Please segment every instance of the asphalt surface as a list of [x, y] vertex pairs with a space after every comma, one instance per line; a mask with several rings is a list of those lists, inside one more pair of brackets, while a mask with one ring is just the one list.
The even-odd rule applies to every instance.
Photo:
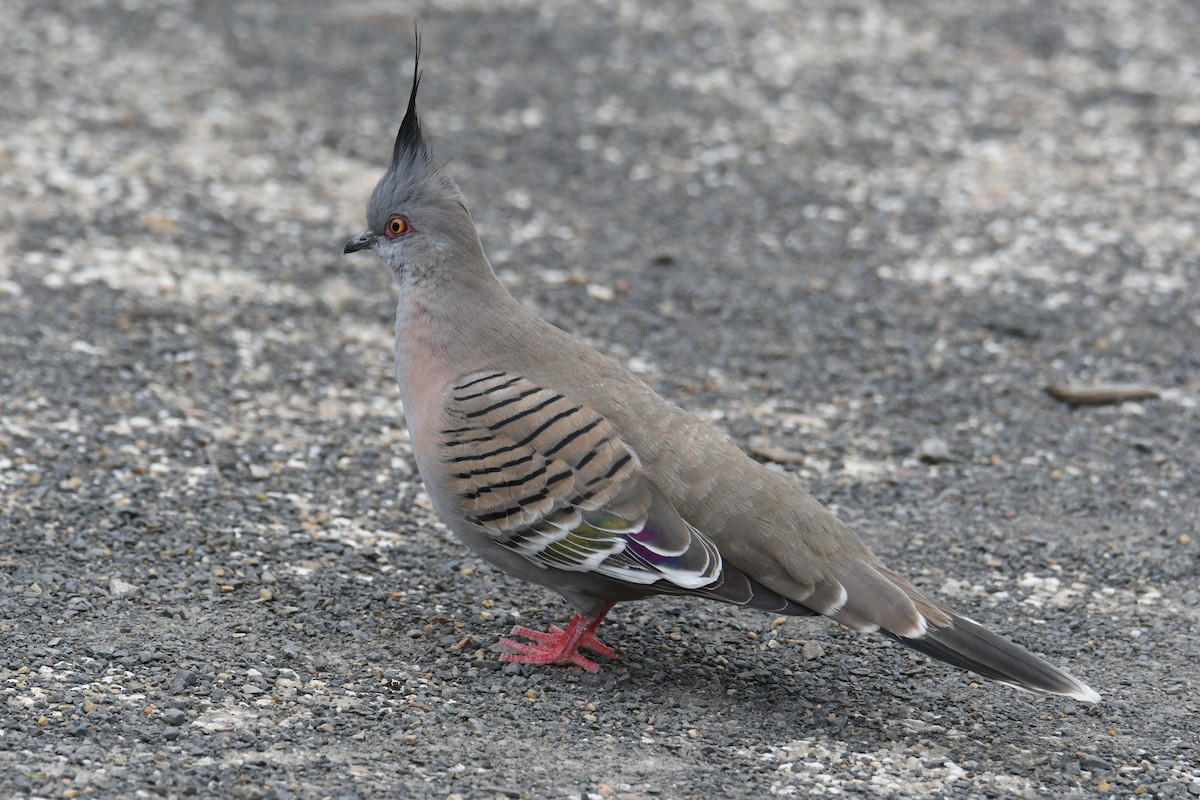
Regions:
[[[1200, 236], [1200, 7], [1193, 3], [748, 2], [562, 3], [85, 2], [6, 0], [0, 23], [0, 792], [8, 797], [758, 798], [772, 794], [920, 797], [1188, 797], [1200, 794], [1200, 524]], [[599, 674], [501, 664], [496, 640], [516, 621], [542, 627], [567, 618], [565, 602], [480, 564], [438, 525], [415, 474], [390, 369], [394, 288], [372, 257], [342, 258], [388, 155], [410, 82], [414, 15], [424, 30], [423, 123], [438, 155], [450, 158], [499, 274], [538, 313], [628, 364], [669, 397], [722, 426], [836, 508], [894, 568], [937, 596], [1071, 669], [1105, 696], [1097, 707], [1019, 695], [818, 619], [788, 621], [692, 600], [666, 599], [617, 607], [603, 631], [620, 655]], [[1072, 408], [1044, 392], [1066, 381], [1148, 383], [1160, 398]]]

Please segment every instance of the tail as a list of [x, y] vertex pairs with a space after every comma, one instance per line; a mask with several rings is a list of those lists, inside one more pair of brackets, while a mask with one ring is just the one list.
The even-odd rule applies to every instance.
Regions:
[[901, 577], [877, 562], [859, 560], [850, 565], [840, 579], [842, 603], [838, 608], [819, 609], [839, 622], [859, 630], [877, 630], [909, 647], [946, 663], [1022, 690], [1043, 694], [1067, 696], [1091, 704], [1099, 702], [1102, 696], [1072, 675], [975, 622], [932, 601]]
[[1034, 693], [1066, 696], [1091, 704], [1100, 703], [1101, 695], [1063, 669], [1057, 668], [1019, 645], [1007, 640], [969, 619], [953, 612], [946, 612], [950, 623], [944, 627], [930, 626], [922, 637], [911, 638], [880, 630], [886, 635], [921, 653], [992, 680]]
[[[1099, 694], [1067, 672], [961, 615], [939, 605], [869, 555], [864, 558], [851, 559], [835, 567], [827, 580], [805, 587], [795, 584], [764, 589], [762, 600], [782, 599], [787, 607], [775, 607], [780, 613], [798, 613], [793, 609], [799, 604], [802, 613], [817, 612], [862, 633], [878, 631], [926, 655], [987, 678], [1033, 693], [1065, 696], [1093, 704], [1102, 700]], [[772, 607], [756, 597], [744, 604], [762, 608]], [[758, 587], [757, 581], [750, 580], [752, 587]]]

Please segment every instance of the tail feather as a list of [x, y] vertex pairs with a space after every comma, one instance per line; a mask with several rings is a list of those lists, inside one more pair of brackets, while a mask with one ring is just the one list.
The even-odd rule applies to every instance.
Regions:
[[825, 615], [846, 626], [862, 632], [879, 632], [929, 656], [986, 678], [1035, 693], [1062, 695], [1090, 703], [1100, 702], [1100, 695], [1064, 670], [1057, 668], [1020, 646], [933, 601], [901, 577], [872, 558], [860, 558], [841, 564], [824, 582], [811, 586], [775, 582], [768, 587], [768, 591]]
[[881, 633], [928, 656], [995, 681], [1035, 693], [1066, 696], [1088, 703], [1099, 703], [1101, 696], [1081, 681], [1016, 644], [930, 599], [907, 581], [870, 557], [843, 562], [822, 581], [806, 585], [776, 574], [753, 577], [726, 561], [720, 580], [700, 589], [659, 589], [703, 596], [787, 615], [822, 614], [856, 631]]
[[1102, 699], [1099, 694], [1064, 670], [1055, 667], [1021, 646], [1011, 642], [963, 616], [949, 612], [950, 624], [944, 627], [930, 627], [923, 637], [910, 638], [883, 631], [887, 635], [909, 647], [944, 662], [987, 678], [1021, 689], [1037, 693], [1067, 696], [1088, 703], [1097, 703]]

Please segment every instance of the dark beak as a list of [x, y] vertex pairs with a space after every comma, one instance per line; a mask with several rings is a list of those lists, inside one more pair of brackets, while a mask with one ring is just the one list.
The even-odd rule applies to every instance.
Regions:
[[378, 238], [376, 234], [369, 230], [349, 240], [346, 244], [343, 251], [344, 254], [349, 254], [367, 249], [371, 249], [375, 247]]

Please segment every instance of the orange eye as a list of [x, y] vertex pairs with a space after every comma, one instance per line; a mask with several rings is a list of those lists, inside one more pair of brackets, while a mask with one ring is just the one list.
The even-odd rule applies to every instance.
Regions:
[[385, 225], [385, 233], [388, 238], [394, 238], [409, 233], [411, 230], [410, 222], [402, 215], [391, 215], [388, 219]]

